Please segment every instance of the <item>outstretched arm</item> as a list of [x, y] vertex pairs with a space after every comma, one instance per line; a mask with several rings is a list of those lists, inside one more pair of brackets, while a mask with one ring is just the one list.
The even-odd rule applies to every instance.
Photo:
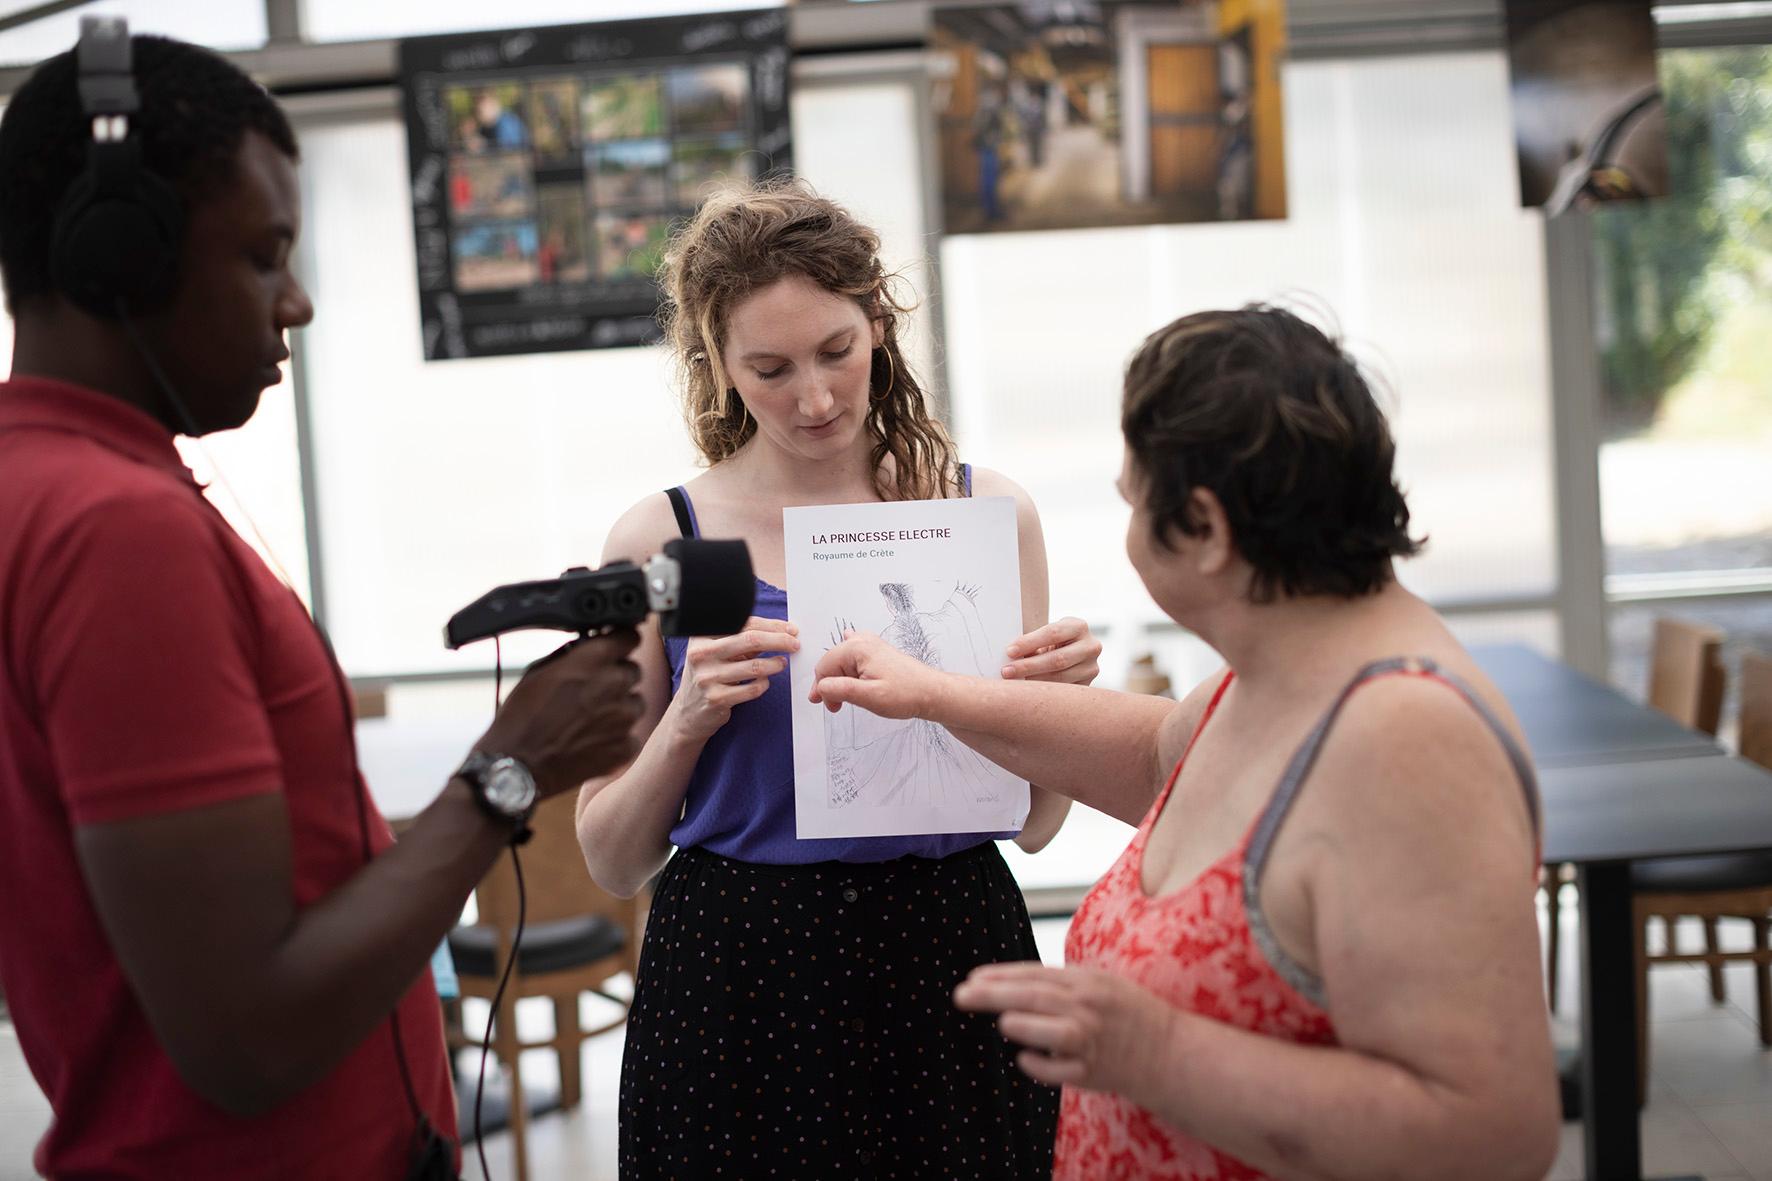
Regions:
[[1184, 703], [1075, 685], [965, 677], [928, 668], [872, 635], [857, 634], [826, 654], [817, 665], [811, 699], [834, 709], [849, 703], [888, 718], [921, 717], [947, 727], [958, 738], [1002, 768], [1134, 825], [1142, 818], [1198, 715], [1202, 699], [1198, 693]]

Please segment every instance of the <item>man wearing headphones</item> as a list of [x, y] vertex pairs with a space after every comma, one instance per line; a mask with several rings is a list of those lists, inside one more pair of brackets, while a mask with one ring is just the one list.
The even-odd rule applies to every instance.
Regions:
[[300, 218], [294, 134], [271, 96], [215, 54], [89, 21], [78, 51], [47, 60], [14, 95], [0, 122], [0, 275], [17, 328], [12, 380], [0, 384], [0, 974], [27, 1061], [55, 1111], [34, 1163], [49, 1178], [390, 1178], [454, 1174], [456, 1121], [436, 996], [425, 964], [475, 884], [522, 827], [535, 802], [624, 763], [637, 707], [631, 630], [583, 642], [529, 671], [462, 767], [396, 847], [355, 766], [348, 688], [304, 608], [206, 502], [172, 441], [244, 424], [288, 355], [283, 337], [313, 313], [289, 266]]

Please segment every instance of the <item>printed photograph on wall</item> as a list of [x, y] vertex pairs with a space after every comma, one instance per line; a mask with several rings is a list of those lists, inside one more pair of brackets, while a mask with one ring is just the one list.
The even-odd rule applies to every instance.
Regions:
[[934, 10], [932, 38], [933, 103], [939, 126], [945, 230], [961, 233], [1286, 217], [1284, 145], [1280, 84], [1285, 32], [1283, 0], [1184, 0], [1166, 3], [1083, 0], [1064, 5], [1030, 2]]
[[651, 275], [660, 263], [671, 223], [667, 218], [652, 216], [626, 216], [619, 214], [598, 214], [596, 232], [599, 248], [599, 271], [609, 277], [642, 277]]
[[512, 81], [496, 81], [479, 85], [450, 87], [445, 94], [451, 118], [451, 146], [455, 152], [472, 153], [505, 151], [527, 147], [530, 141], [528, 127], [521, 112], [523, 89], [522, 84]]
[[710, 193], [730, 183], [741, 183], [753, 179], [755, 158], [741, 134], [732, 133], [707, 140], [679, 140], [675, 142], [673, 180], [678, 192], [698, 201], [705, 199]]
[[667, 170], [671, 157], [671, 144], [663, 139], [621, 140], [596, 143], [587, 148], [595, 203], [602, 207], [643, 205], [653, 207], [665, 204], [668, 192]]
[[452, 161], [450, 210], [453, 216], [462, 220], [480, 218], [508, 219], [527, 216], [532, 212], [534, 177], [531, 161], [527, 154], [494, 156], [462, 156]]
[[423, 344], [427, 359], [652, 343], [659, 336], [657, 272], [670, 231], [720, 187], [793, 170], [788, 115], [786, 20], [782, 9], [411, 39], [401, 44], [401, 75], [405, 89]]
[[537, 253], [537, 281], [542, 284], [583, 282], [591, 276], [591, 258], [587, 243], [589, 228], [587, 222], [585, 194], [581, 186], [570, 183], [545, 184], [538, 190], [539, 226]]
[[578, 83], [575, 79], [568, 78], [555, 81], [539, 81], [531, 85], [529, 91], [529, 120], [534, 148], [538, 158], [548, 160], [569, 159], [576, 151], [580, 140], [577, 129]]
[[668, 95], [675, 130], [680, 134], [702, 134], [742, 130], [749, 86], [746, 72], [741, 66], [727, 65], [671, 70], [668, 75]]
[[615, 75], [592, 78], [585, 88], [584, 115], [587, 141], [594, 142], [652, 137], [664, 133], [664, 123], [660, 79], [657, 75]]
[[1657, 69], [1655, 24], [1647, 0], [1508, 0], [1505, 6], [1513, 114], [1523, 207], [1542, 206], [1549, 215], [1614, 200], [1664, 196], [1669, 189], [1665, 121]]
[[536, 282], [540, 274], [537, 261], [538, 235], [533, 222], [482, 222], [466, 226], [457, 233], [455, 243], [455, 277], [457, 289], [464, 291], [493, 290], [527, 285]]

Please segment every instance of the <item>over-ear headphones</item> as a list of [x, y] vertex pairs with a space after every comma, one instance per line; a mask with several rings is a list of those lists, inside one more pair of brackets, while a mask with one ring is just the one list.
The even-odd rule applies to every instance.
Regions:
[[172, 296], [185, 219], [182, 200], [168, 183], [142, 166], [140, 139], [131, 136], [129, 119], [141, 106], [132, 73], [132, 45], [126, 21], [116, 17], [84, 17], [77, 49], [78, 88], [84, 116], [91, 127], [86, 169], [70, 186], [56, 217], [50, 247], [51, 278], [59, 291], [83, 310], [101, 317], [149, 311]]

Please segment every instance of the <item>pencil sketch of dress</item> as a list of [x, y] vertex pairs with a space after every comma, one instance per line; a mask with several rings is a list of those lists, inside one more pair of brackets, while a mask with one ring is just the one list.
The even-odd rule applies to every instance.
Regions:
[[[885, 719], [848, 705], [825, 718], [829, 802], [834, 808], [858, 804], [881, 806], [921, 805], [938, 807], [995, 802], [999, 797], [999, 774], [993, 766], [938, 725], [919, 719], [903, 720]], [[880, 634], [891, 646], [934, 668], [981, 677], [991, 665], [993, 650], [974, 602], [978, 588], [956, 584], [938, 610], [917, 612], [913, 587], [904, 583], [883, 583], [878, 587], [893, 618]]]

